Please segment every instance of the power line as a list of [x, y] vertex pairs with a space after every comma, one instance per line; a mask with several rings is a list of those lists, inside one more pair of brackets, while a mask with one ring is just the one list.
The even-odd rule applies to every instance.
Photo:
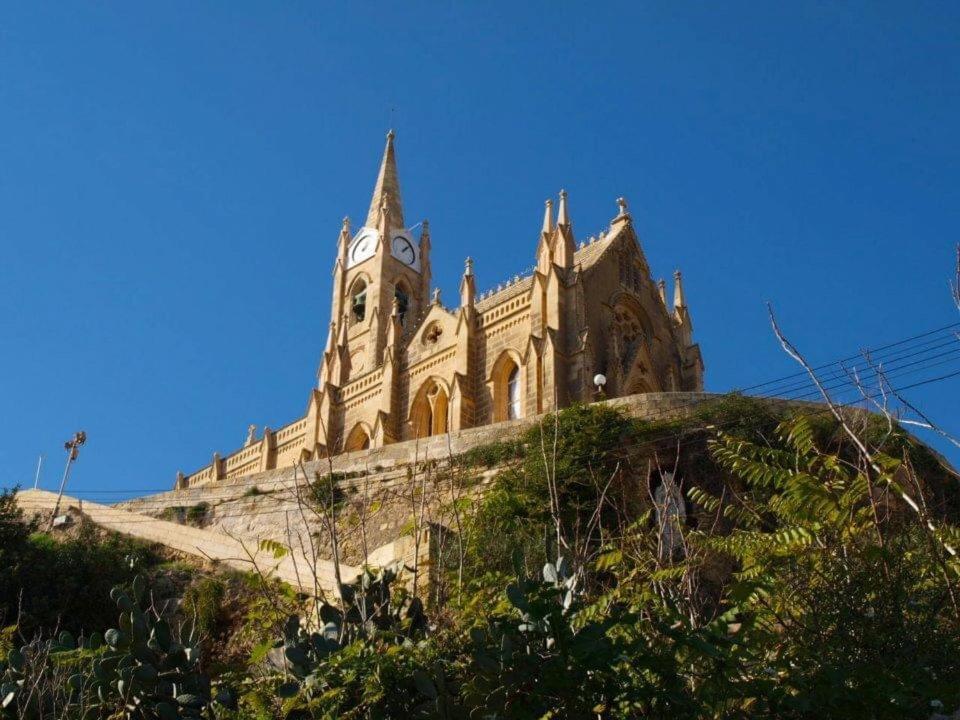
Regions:
[[[897, 341], [869, 350], [862, 350], [853, 355], [820, 365], [812, 368], [814, 372], [820, 371], [834, 365], [855, 360], [863, 357], [865, 352], [874, 355], [890, 348], [899, 346], [915, 340], [945, 331], [960, 329], [960, 322], [956, 322]], [[767, 381], [756, 385], [744, 388], [740, 391], [744, 392], [757, 389], [782, 380], [807, 375], [807, 371], [803, 370], [788, 375], [776, 380]]]
[[[867, 350], [863, 351], [869, 355], [870, 369], [888, 363], [893, 364], [903, 359], [920, 355], [949, 346], [957, 347], [960, 343], [955, 336], [951, 335], [944, 341], [944, 337], [938, 337], [911, 348], [909, 352], [899, 351], [892, 354], [876, 353]], [[844, 364], [852, 361], [848, 359], [828, 364], [824, 367], [838, 366], [836, 370], [825, 374], [819, 372], [818, 377], [823, 383], [842, 377], [847, 377], [850, 369]], [[808, 375], [804, 373], [806, 380], [778, 387], [765, 393], [779, 395], [812, 385]], [[858, 359], [867, 360], [866, 356], [859, 356]]]

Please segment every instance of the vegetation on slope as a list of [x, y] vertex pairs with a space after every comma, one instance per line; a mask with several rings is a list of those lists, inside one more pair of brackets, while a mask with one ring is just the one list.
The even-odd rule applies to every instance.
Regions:
[[[116, 578], [121, 587], [100, 607], [113, 616], [114, 632], [40, 638], [9, 653], [0, 669], [0, 691], [9, 717], [45, 717], [44, 710], [56, 706], [60, 717], [336, 718], [910, 718], [960, 707], [960, 576], [955, 480], [927, 450], [885, 419], [851, 412], [847, 431], [821, 410], [802, 412], [734, 396], [705, 406], [688, 418], [644, 424], [601, 406], [573, 407], [531, 429], [521, 441], [476, 451], [467, 459], [477, 467], [504, 467], [484, 493], [454, 498], [464, 511], [449, 562], [435, 564], [429, 596], [413, 597], [403, 568], [369, 573], [341, 590], [342, 599], [299, 596], [266, 579], [236, 575], [194, 578], [172, 617], [147, 601], [159, 575]], [[0, 559], [16, 556], [30, 535], [3, 532]], [[470, 476], [461, 465], [436, 482]]]

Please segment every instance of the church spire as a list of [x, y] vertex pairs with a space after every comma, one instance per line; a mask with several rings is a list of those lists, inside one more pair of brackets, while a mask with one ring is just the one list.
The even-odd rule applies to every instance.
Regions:
[[397, 228], [404, 228], [404, 222], [394, 147], [394, 133], [391, 129], [387, 135], [385, 148], [366, 221], [364, 226], [374, 228], [378, 227], [382, 208], [386, 210], [392, 227]]

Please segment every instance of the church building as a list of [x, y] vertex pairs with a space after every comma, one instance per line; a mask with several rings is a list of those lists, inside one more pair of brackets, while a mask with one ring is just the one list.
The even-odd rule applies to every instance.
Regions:
[[539, 235], [531, 234], [530, 250], [536, 263], [532, 271], [478, 294], [479, 269], [466, 257], [456, 307], [445, 306], [437, 289], [431, 291], [430, 230], [425, 219], [416, 233], [405, 224], [392, 130], [387, 139], [367, 217], [358, 229], [345, 218], [336, 244], [330, 323], [315, 386], [310, 392], [304, 417], [276, 430], [265, 428], [259, 438], [252, 426], [245, 446], [224, 457], [214, 453], [211, 464], [189, 475], [178, 474], [177, 487], [197, 486], [317, 458], [549, 412], [576, 402], [640, 393], [703, 390], [703, 364], [699, 347], [692, 340], [692, 326], [679, 271], [674, 274], [673, 301], [668, 304], [665, 281], [654, 283], [624, 198], [617, 199], [618, 211], [606, 231], [577, 244], [566, 193], [561, 191], [556, 205], [547, 199]]

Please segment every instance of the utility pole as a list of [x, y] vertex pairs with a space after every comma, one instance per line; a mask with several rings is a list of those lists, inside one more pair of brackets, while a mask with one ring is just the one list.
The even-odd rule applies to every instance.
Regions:
[[41, 454], [38, 459], [38, 463], [36, 472], [35, 476], [34, 489], [38, 489], [41, 469], [43, 460], [43, 455]]
[[73, 462], [78, 458], [79, 452], [79, 447], [85, 443], [86, 439], [86, 435], [84, 431], [77, 431], [71, 439], [65, 442], [64, 446], [68, 453], [67, 461], [64, 474], [61, 482], [57, 498], [50, 521], [49, 529], [52, 531], [54, 520], [57, 516], [60, 504]]

